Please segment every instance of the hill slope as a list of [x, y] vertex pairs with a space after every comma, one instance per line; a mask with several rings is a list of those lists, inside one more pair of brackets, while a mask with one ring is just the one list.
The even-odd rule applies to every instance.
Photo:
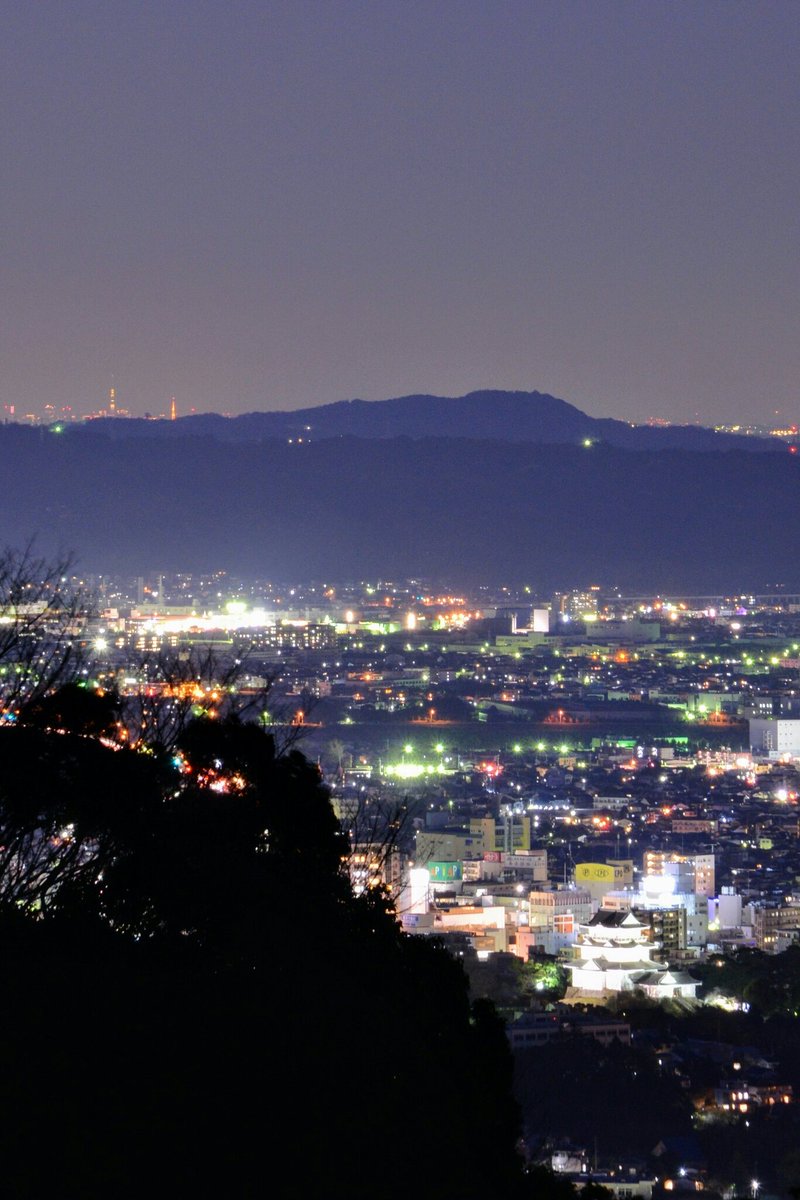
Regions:
[[414, 395], [380, 401], [349, 400], [291, 412], [257, 412], [229, 419], [213, 413], [183, 417], [175, 421], [121, 420], [114, 418], [91, 423], [114, 437], [183, 437], [188, 434], [230, 441], [254, 441], [303, 437], [315, 440], [347, 436], [375, 438], [408, 437], [466, 437], [569, 445], [590, 438], [625, 448], [718, 450], [732, 448], [754, 451], [782, 450], [782, 442], [723, 434], [698, 426], [639, 427], [620, 420], [593, 418], [567, 402], [544, 393], [483, 390], [455, 398], [426, 395]]
[[73, 548], [85, 569], [99, 572], [222, 569], [252, 577], [280, 579], [344, 579], [422, 575], [465, 583], [506, 579], [549, 589], [594, 581], [634, 588], [708, 590], [761, 587], [774, 580], [800, 589], [799, 465], [794, 455], [739, 452], [630, 451], [604, 445], [563, 447], [466, 439], [340, 439], [290, 445], [286, 441], [234, 444], [197, 437], [112, 440], [95, 427], [74, 438], [9, 425], [0, 429], [0, 468], [9, 484], [0, 517], [0, 541], [16, 544], [36, 534], [41, 548]]

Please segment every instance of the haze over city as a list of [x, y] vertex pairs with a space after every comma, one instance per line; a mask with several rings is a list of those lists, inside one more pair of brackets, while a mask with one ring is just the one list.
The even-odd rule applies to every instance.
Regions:
[[800, 9], [792, 3], [635, 4], [303, 2], [60, 4], [32, 5], [2, 4], [2, 49], [4, 270], [1, 404], [23, 413], [50, 404], [92, 411], [115, 385], [121, 406], [134, 415], [167, 412], [173, 395], [179, 412], [293, 409], [353, 397], [376, 399], [416, 392], [458, 395], [479, 387], [539, 389], [565, 398], [592, 415], [712, 424], [796, 419], [799, 174], [797, 60]]
[[0, 1140], [4, 1200], [159, 1196], [336, 1200], [800, 1200], [800, 406], [798, 402], [798, 3], [520, 0], [45, 0], [24, 6], [0, 0], [3, 272], [0, 349], [0, 962], [4, 963]]

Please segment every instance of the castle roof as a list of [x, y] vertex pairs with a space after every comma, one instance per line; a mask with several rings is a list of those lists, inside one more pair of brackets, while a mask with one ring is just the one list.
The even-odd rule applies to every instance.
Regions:
[[601, 908], [588, 922], [588, 926], [612, 929], [644, 929], [644, 925], [630, 910], [622, 911]]

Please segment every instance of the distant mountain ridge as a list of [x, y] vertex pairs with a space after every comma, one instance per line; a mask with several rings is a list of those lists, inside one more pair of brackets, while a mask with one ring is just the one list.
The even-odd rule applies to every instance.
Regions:
[[163, 437], [153, 428], [147, 437], [110, 437], [107, 423], [92, 422], [77, 437], [15, 425], [0, 426], [0, 472], [7, 485], [0, 513], [0, 543], [19, 545], [35, 535], [40, 551], [75, 550], [84, 571], [135, 575], [152, 571], [226, 571], [249, 579], [340, 581], [421, 576], [459, 584], [519, 582], [544, 590], [598, 583], [639, 591], [724, 592], [765, 589], [777, 580], [800, 592], [800, 463], [795, 455], [749, 453], [744, 450], [624, 449], [602, 442], [559, 445], [454, 437], [334, 437], [289, 443], [286, 438], [230, 442], [173, 422]]
[[379, 401], [347, 400], [289, 412], [254, 412], [231, 418], [212, 413], [183, 416], [174, 421], [112, 418], [96, 419], [83, 426], [68, 427], [71, 434], [95, 427], [114, 438], [208, 436], [220, 441], [245, 442], [297, 438], [316, 440], [351, 436], [382, 439], [398, 437], [457, 437], [551, 444], [573, 444], [586, 438], [627, 449], [682, 449], [704, 451], [731, 449], [767, 452], [785, 449], [785, 444], [772, 439], [738, 436], [695, 425], [647, 426], [613, 419], [591, 417], [570, 403], [546, 393], [514, 391], [478, 390], [457, 398], [418, 394]]

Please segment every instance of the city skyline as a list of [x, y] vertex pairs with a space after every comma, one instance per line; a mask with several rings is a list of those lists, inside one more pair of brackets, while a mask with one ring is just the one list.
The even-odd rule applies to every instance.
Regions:
[[[113, 383], [101, 397], [92, 397], [82, 406], [43, 402], [26, 410], [13, 403], [4, 403], [0, 412], [0, 420], [7, 424], [63, 426], [110, 418], [138, 420], [175, 421], [185, 417], [249, 417], [255, 415], [289, 416], [293, 413], [311, 413], [316, 410], [326, 414], [339, 404], [364, 403], [357, 398], [333, 402], [322, 402], [304, 409], [261, 409], [251, 413], [216, 410], [199, 410], [195, 407], [179, 410], [177, 398], [173, 395], [142, 413], [131, 411]], [[630, 422], [630, 426], [671, 427], [693, 427], [746, 436], [771, 437], [794, 440], [798, 432], [798, 422], [787, 412], [773, 410], [764, 413], [760, 422], [705, 423], [697, 413], [695, 420], [673, 421], [657, 416], [651, 416], [640, 422]], [[378, 406], [418, 399], [412, 396], [375, 398], [365, 403]], [[432, 402], [446, 401], [463, 402], [480, 393], [473, 392], [463, 396], [424, 396]], [[526, 396], [524, 392], [495, 392], [502, 397]], [[584, 415], [591, 420], [595, 419], [588, 411]], [[532, 392], [528, 396], [537, 397], [540, 393]], [[498, 431], [498, 437], [503, 437], [502, 431]]]
[[4, 6], [3, 75], [6, 252], [2, 403], [25, 413], [50, 405], [92, 411], [114, 385], [131, 415], [167, 412], [174, 395], [178, 412], [288, 410], [351, 398], [376, 399], [422, 392], [453, 396], [482, 387], [548, 391], [592, 414], [641, 421], [766, 424], [796, 421], [798, 105], [795, 71], [800, 12], [790, 3], [678, 6], [510, 4], [283, 4], [105, 6], [83, 0], [73, 5]]

